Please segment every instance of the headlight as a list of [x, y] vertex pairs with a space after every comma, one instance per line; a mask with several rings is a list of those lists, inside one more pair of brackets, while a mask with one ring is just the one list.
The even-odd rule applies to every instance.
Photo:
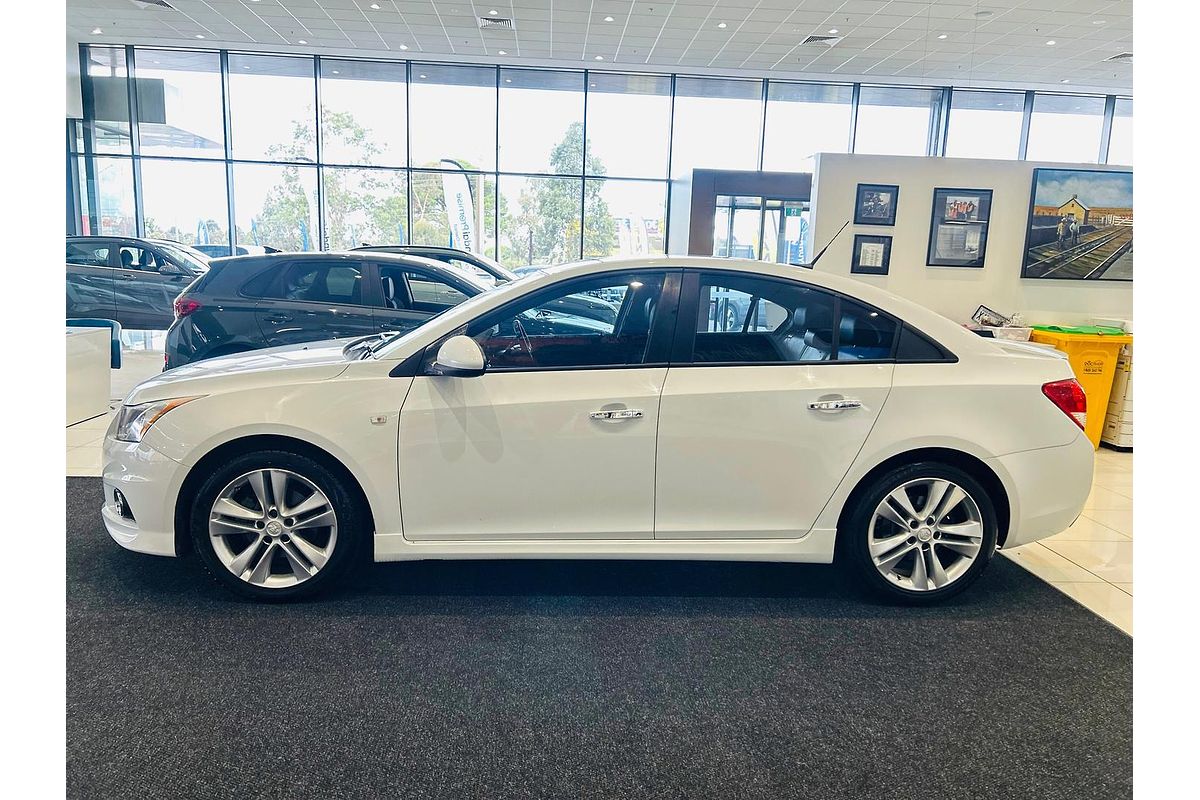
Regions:
[[139, 443], [143, 436], [156, 421], [173, 409], [198, 398], [193, 396], [156, 401], [135, 405], [123, 405], [117, 415], [115, 427], [115, 438], [120, 441]]

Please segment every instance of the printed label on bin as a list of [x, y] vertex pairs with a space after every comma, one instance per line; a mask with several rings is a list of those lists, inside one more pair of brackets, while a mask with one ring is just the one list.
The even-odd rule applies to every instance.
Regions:
[[1099, 375], [1104, 373], [1105, 369], [1105, 360], [1100, 358], [1088, 358], [1083, 361], [1083, 373], [1090, 375]]

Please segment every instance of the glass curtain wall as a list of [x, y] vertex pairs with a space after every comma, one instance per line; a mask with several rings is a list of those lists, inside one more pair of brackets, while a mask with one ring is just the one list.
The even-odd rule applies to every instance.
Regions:
[[[1105, 129], [1109, 164], [1132, 161], [1132, 100], [1111, 97], [1112, 117], [1105, 125], [1106, 97], [842, 84], [441, 64], [101, 45], [82, 47], [84, 117], [68, 135], [74, 227], [82, 233], [158, 236], [195, 244], [310, 250], [347, 248], [365, 244], [412, 243], [466, 247], [516, 267], [598, 256], [665, 253], [670, 182], [698, 168], [811, 171], [815, 152], [848, 152], [1017, 158], [1024, 143], [1028, 159], [1096, 162]], [[739, 207], [731, 202], [727, 212], [734, 223]], [[751, 234], [733, 224], [739, 242]]]

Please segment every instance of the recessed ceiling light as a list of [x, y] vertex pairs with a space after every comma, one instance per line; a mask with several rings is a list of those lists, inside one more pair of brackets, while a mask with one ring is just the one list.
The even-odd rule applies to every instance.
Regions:
[[197, 34], [196, 33], [195, 38], [199, 39], [203, 39], [206, 37], [205, 36], [201, 34]]
[[498, 55], [505, 56], [508, 54], [507, 51], [502, 50], [498, 50]]
[[505, 81], [505, 83], [512, 83], [512, 79], [510, 78], [506, 78]]
[[421, 79], [425, 79], [428, 77], [424, 74], [420, 74], [419, 77]]
[[835, 28], [828, 30], [828, 33], [832, 34], [836, 34], [840, 31], [836, 28]]
[[604, 16], [604, 21], [610, 23], [614, 21], [614, 18], [611, 16], [606, 16], [605, 18]]
[[498, 11], [495, 9], [491, 9], [488, 13], [489, 15], [494, 16], [498, 15]]
[[97, 27], [98, 28], [94, 28], [91, 32], [92, 35], [99, 35], [103, 33], [102, 29]]
[[604, 59], [603, 55], [598, 55], [594, 57], [594, 60], [599, 61], [605, 60]]
[[336, 74], [334, 75], [340, 74], [340, 71], [338, 70], [332, 70], [332, 74]]
[[724, 22], [720, 22], [717, 27], [723, 29], [727, 27], [727, 24]]
[[301, 39], [299, 41], [298, 39], [298, 44], [302, 45], [306, 45], [309, 43], [305, 40]]
[[1062, 79], [1060, 82], [1064, 84], [1066, 84], [1070, 82], [1070, 80], [1068, 79]]
[[948, 34], [940, 34], [937, 38], [940, 40], [944, 40], [948, 38]]
[[371, 3], [370, 8], [374, 10], [378, 10], [381, 8], [379, 4], [375, 3]]
[[1094, 25], [1103, 25], [1107, 23], [1107, 20], [1093, 20], [1092, 23]]
[[248, 70], [249, 70], [252, 68], [248, 65], [243, 65], [243, 69]]
[[1054, 40], [1048, 40], [1045, 45], [1051, 46], [1055, 46], [1057, 42]]
[[987, 10], [982, 10], [974, 12], [974, 16], [978, 18], [987, 18], [993, 16], [994, 12]]
[[407, 45], [403, 44], [399, 45], [400, 50], [404, 51], [409, 49]]

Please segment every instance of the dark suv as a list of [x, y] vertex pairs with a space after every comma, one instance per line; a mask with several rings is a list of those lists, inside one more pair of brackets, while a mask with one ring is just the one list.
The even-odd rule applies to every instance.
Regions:
[[172, 301], [187, 285], [207, 271], [207, 263], [184, 246], [167, 241], [112, 236], [66, 237], [66, 318], [99, 318], [116, 320], [125, 328], [159, 330], [167, 328], [173, 322]]
[[[489, 287], [519, 279], [521, 276], [484, 256], [453, 248], [428, 245], [366, 245], [356, 248], [352, 252], [368, 251], [410, 255], [437, 260], [473, 275]], [[575, 294], [558, 300], [555, 304], [556, 309], [564, 313], [595, 320], [609, 324], [615, 324], [619, 305], [605, 299], [585, 294]], [[534, 267], [522, 271], [534, 271]]]
[[174, 301], [175, 320], [167, 332], [165, 368], [169, 369], [200, 359], [275, 346], [412, 329], [434, 315], [490, 288], [463, 271], [423, 258], [378, 252], [284, 253], [215, 259], [207, 272]]

